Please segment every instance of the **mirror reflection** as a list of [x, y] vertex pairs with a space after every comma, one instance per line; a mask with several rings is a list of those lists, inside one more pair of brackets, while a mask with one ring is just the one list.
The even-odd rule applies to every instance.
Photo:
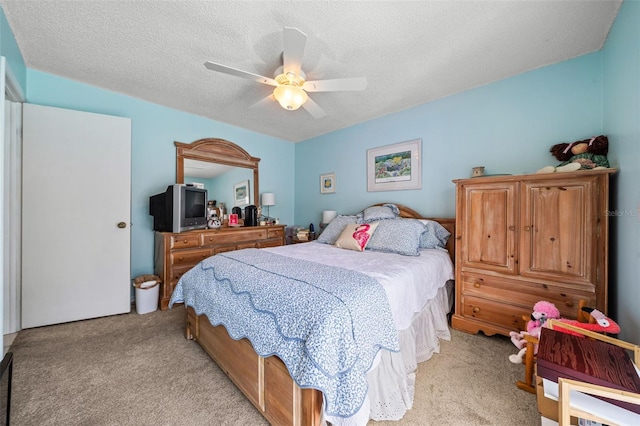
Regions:
[[[252, 195], [252, 190], [254, 185], [253, 178], [253, 171], [249, 169], [190, 159], [184, 159], [184, 183], [193, 183], [202, 184], [208, 191], [208, 201], [216, 201], [217, 207], [220, 207], [222, 202], [225, 207], [225, 213], [229, 213], [232, 208], [238, 204], [235, 201], [234, 186], [241, 182], [249, 181], [249, 204], [255, 204]], [[239, 206], [244, 207], [244, 203]]]

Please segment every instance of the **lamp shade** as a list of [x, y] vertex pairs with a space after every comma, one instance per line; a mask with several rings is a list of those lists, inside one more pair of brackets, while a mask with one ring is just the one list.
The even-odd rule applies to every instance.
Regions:
[[337, 211], [327, 210], [328, 211], [323, 211], [322, 216], [322, 223], [327, 224], [337, 216]]
[[263, 193], [261, 197], [261, 205], [264, 206], [271, 206], [275, 205], [275, 194], [273, 193]]

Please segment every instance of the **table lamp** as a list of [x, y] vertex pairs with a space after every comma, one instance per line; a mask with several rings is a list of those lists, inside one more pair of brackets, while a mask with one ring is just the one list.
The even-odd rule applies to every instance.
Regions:
[[267, 207], [267, 219], [269, 219], [270, 218], [269, 213], [269, 208], [270, 206], [275, 205], [275, 194], [273, 193], [263, 193], [261, 197], [261, 205]]
[[322, 212], [322, 220], [320, 226], [322, 228], [326, 227], [327, 224], [337, 216], [337, 211], [329, 210], [327, 210]]

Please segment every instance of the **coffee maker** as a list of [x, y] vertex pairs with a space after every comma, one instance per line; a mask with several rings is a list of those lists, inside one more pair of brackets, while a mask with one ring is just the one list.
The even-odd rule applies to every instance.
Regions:
[[244, 212], [244, 226], [257, 226], [258, 224], [258, 218], [257, 207], [254, 205], [249, 205], [245, 207]]

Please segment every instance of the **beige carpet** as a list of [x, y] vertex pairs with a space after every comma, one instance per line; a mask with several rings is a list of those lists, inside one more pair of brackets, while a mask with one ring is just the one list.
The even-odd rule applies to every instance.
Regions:
[[[10, 350], [14, 352], [12, 425], [263, 425], [267, 423], [240, 393], [197, 344], [183, 338], [183, 311], [182, 307], [140, 315], [134, 313], [20, 331]], [[540, 420], [534, 396], [516, 388], [515, 381], [521, 378], [522, 367], [510, 363], [506, 357], [517, 350], [507, 338], [470, 335], [452, 330], [452, 342], [442, 342], [441, 353], [419, 366], [414, 406], [400, 422], [370, 422], [371, 425], [540, 425]]]

